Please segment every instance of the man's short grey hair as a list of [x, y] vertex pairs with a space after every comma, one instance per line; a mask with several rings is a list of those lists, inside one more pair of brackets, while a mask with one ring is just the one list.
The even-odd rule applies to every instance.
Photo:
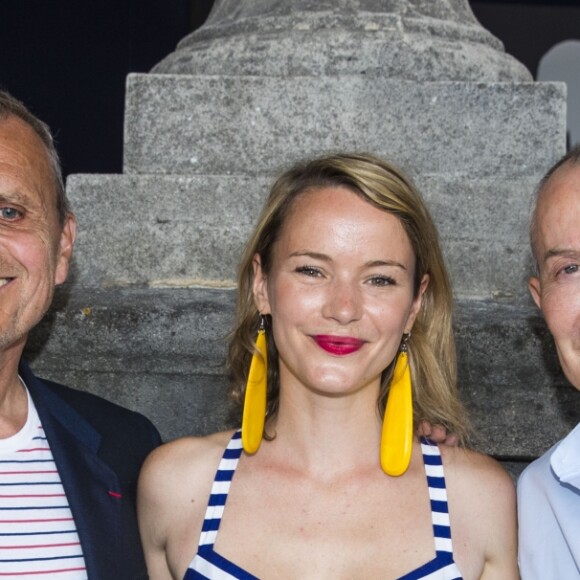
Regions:
[[11, 116], [17, 117], [31, 127], [44, 144], [49, 161], [53, 178], [53, 185], [56, 196], [56, 207], [59, 224], [63, 226], [66, 218], [71, 212], [69, 203], [66, 196], [60, 161], [51, 132], [47, 124], [46, 124], [31, 113], [23, 103], [5, 91], [0, 90], [0, 120], [6, 119]]
[[534, 195], [531, 213], [529, 231], [530, 241], [536, 274], [539, 274], [539, 264], [540, 258], [538, 255], [538, 234], [537, 211], [539, 198], [550, 179], [558, 169], [565, 165], [575, 166], [580, 165], [580, 143], [572, 148], [551, 167], [541, 179], [536, 188]]

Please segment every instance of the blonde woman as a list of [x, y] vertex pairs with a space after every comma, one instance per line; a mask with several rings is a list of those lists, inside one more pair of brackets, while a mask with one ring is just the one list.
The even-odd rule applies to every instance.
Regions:
[[[276, 181], [241, 262], [236, 326], [230, 346], [233, 396], [244, 405], [243, 429], [202, 438], [185, 438], [165, 445], [150, 456], [141, 475], [139, 504], [140, 526], [150, 574], [153, 580], [192, 578], [298, 578], [517, 579], [514, 489], [509, 476], [493, 460], [465, 448], [443, 448], [414, 436], [419, 421], [441, 424], [464, 440], [469, 428], [456, 392], [456, 364], [451, 322], [451, 291], [434, 224], [417, 190], [406, 176], [392, 164], [370, 156], [345, 154], [324, 157], [292, 167]], [[265, 409], [260, 389], [267, 390]]]

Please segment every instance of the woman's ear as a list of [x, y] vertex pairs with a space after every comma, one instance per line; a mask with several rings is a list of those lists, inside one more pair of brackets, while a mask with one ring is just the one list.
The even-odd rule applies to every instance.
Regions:
[[270, 314], [270, 307], [268, 295], [268, 284], [267, 277], [262, 267], [260, 254], [255, 254], [252, 263], [254, 273], [253, 286], [253, 290], [254, 300], [256, 307], [261, 314]]
[[424, 274], [421, 280], [420, 286], [417, 295], [413, 300], [405, 328], [405, 333], [411, 332], [413, 326], [417, 316], [420, 311], [422, 304], [424, 294], [429, 284], [430, 280], [429, 274]]

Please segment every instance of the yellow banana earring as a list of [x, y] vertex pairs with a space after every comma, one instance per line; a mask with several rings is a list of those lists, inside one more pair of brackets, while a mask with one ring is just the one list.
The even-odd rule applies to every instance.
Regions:
[[251, 361], [245, 393], [242, 422], [242, 445], [245, 452], [251, 454], [255, 453], [259, 448], [263, 435], [266, 413], [267, 377], [267, 345], [264, 318], [260, 314], [260, 325], [255, 345], [255, 350]]
[[399, 476], [405, 473], [410, 463], [413, 440], [413, 412], [412, 391], [410, 367], [407, 350], [407, 342], [411, 333], [404, 335], [399, 355], [396, 362], [392, 380], [389, 388], [389, 392], [383, 420], [380, 455], [382, 469], [387, 474], [393, 476]]

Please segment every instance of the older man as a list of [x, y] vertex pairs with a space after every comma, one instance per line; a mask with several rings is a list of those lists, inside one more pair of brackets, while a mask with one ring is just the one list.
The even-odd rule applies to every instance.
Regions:
[[[539, 185], [531, 230], [532, 249], [537, 265], [537, 276], [530, 279], [529, 286], [533, 299], [540, 309], [554, 338], [559, 359], [566, 376], [575, 387], [580, 390], [580, 147], [571, 151], [550, 170]], [[580, 424], [571, 433], [525, 470], [518, 485], [520, 540], [520, 567], [523, 580], [567, 580], [580, 578]]]
[[160, 441], [159, 434], [146, 418], [89, 394], [36, 378], [21, 357], [29, 332], [40, 320], [50, 305], [55, 286], [66, 280], [75, 237], [75, 220], [66, 201], [58, 157], [48, 128], [10, 95], [0, 92], [0, 577], [123, 580], [147, 577], [136, 523], [135, 498], [137, 476], [144, 458]]

